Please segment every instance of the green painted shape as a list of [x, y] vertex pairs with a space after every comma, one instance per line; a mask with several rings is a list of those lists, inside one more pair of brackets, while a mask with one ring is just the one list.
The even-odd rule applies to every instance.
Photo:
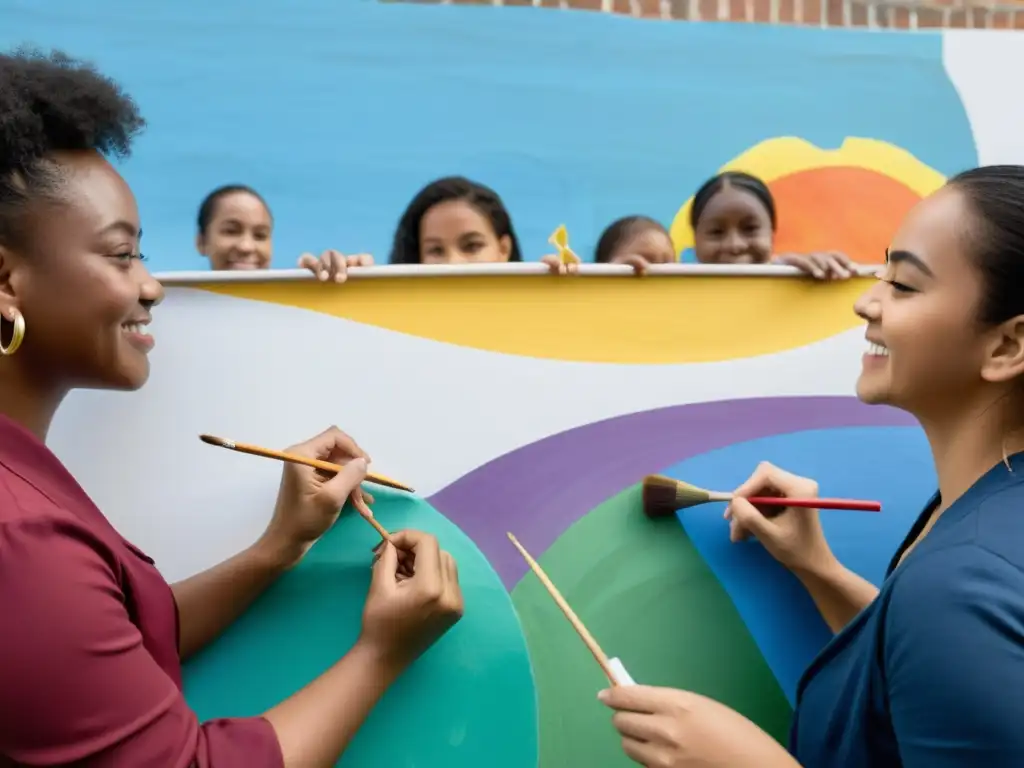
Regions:
[[[538, 747], [536, 694], [525, 640], [510, 598], [501, 581], [472, 541], [424, 500], [375, 488], [375, 515], [388, 529], [415, 528], [433, 533], [458, 561], [466, 608], [464, 618], [397, 681], [378, 704], [337, 766], [408, 768], [415, 766], [522, 768], [538, 765]], [[201, 719], [257, 715], [292, 694], [340, 659], [356, 639], [370, 576], [371, 548], [379, 540], [371, 527], [347, 509], [335, 526], [313, 547], [299, 566], [282, 577], [240, 620], [185, 667], [185, 696]]]
[[[638, 485], [607, 500], [569, 528], [540, 558], [542, 566], [608, 654], [619, 657], [637, 683], [686, 689], [707, 695], [739, 711], [785, 744], [792, 713], [788, 701], [729, 597], [674, 517], [652, 522], [642, 514]], [[585, 766], [589, 768], [625, 768], [635, 764], [623, 753], [608, 710], [596, 700], [596, 693], [608, 684], [596, 663], [536, 578], [528, 573], [511, 593], [526, 635], [539, 694], [541, 767]]]

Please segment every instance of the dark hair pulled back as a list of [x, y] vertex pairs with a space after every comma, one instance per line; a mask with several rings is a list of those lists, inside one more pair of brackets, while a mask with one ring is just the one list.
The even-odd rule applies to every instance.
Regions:
[[774, 198], [768, 186], [760, 179], [750, 174], [737, 171], [728, 171], [719, 174], [706, 181], [694, 195], [690, 213], [690, 223], [692, 228], [696, 228], [702, 214], [709, 203], [718, 192], [725, 188], [730, 187], [742, 190], [756, 197], [768, 213], [773, 232], [777, 226], [777, 216]]

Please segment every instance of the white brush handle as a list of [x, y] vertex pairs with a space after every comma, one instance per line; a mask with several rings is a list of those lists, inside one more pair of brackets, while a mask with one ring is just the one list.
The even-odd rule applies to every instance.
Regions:
[[617, 657], [608, 659], [609, 667], [613, 673], [616, 683], [621, 686], [628, 686], [636, 684], [625, 668], [622, 662]]

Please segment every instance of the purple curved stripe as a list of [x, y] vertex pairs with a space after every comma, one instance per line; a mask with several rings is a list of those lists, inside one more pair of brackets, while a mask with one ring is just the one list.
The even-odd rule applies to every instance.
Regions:
[[902, 426], [916, 423], [908, 414], [888, 407], [866, 406], [853, 397], [780, 397], [732, 400], [676, 406], [617, 417], [568, 430], [512, 451], [474, 470], [432, 496], [428, 501], [467, 534], [490, 562], [510, 591], [526, 572], [527, 566], [504, 535], [511, 530], [530, 552], [538, 557], [572, 524], [602, 502], [644, 477], [695, 455], [750, 440], [803, 430], [866, 426]]

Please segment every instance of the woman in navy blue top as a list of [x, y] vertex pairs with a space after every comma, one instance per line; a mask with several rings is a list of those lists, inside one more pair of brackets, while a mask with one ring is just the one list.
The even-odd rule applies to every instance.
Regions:
[[[803, 582], [835, 635], [800, 680], [789, 752], [734, 710], [691, 692], [639, 686], [606, 690], [600, 696], [613, 709], [626, 753], [641, 765], [666, 767], [793, 768], [1021, 768], [1024, 764], [1024, 166], [983, 167], [960, 175], [912, 210], [894, 237], [880, 281], [858, 300], [854, 309], [867, 323], [867, 349], [856, 391], [863, 402], [898, 406], [917, 417], [929, 440], [940, 486], [894, 556], [881, 590], [842, 567], [828, 548], [816, 512], [791, 509], [771, 518], [739, 498], [727, 510], [734, 542], [753, 535]], [[737, 492], [738, 497], [767, 493], [792, 497], [817, 494], [815, 482], [763, 464]]]

